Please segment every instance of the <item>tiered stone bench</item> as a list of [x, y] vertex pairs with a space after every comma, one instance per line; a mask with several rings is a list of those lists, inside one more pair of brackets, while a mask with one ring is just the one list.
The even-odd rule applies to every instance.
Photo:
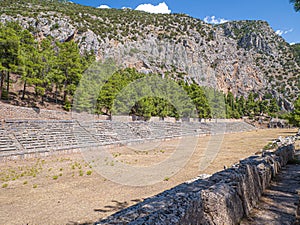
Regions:
[[94, 122], [81, 122], [80, 125], [89, 133], [95, 138], [97, 142], [101, 143], [104, 145], [108, 144], [112, 144], [118, 141], [117, 134], [113, 129], [110, 121], [98, 121]]
[[255, 129], [255, 128], [243, 122], [224, 122], [216, 123], [212, 122], [208, 123], [192, 122], [136, 122], [100, 121], [79, 122], [75, 120], [5, 120], [0, 131], [1, 136], [0, 141], [0, 158], [8, 156], [32, 154], [39, 153], [51, 153], [57, 151], [77, 149], [93, 146], [110, 145], [122, 144], [120, 145], [148, 142], [154, 140], [160, 140], [169, 139], [187, 136], [195, 136], [213, 134], [220, 128], [227, 128], [223, 129], [225, 133], [246, 131]]
[[27, 120], [9, 120], [5, 122], [7, 127], [6, 131], [14, 136], [23, 148], [24, 153], [28, 154], [40, 152], [40, 153], [58, 150], [62, 150], [74, 148], [84, 147], [90, 144], [96, 144], [92, 136], [86, 131], [75, 121], [45, 121], [33, 120], [35, 121]]
[[9, 134], [6, 129], [0, 128], [0, 156], [5, 156], [16, 155], [20, 154], [21, 150], [16, 144], [16, 140], [13, 139]]

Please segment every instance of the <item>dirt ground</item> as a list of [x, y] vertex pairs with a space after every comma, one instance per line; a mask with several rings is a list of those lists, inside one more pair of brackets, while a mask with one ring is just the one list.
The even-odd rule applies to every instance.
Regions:
[[[91, 223], [151, 196], [205, 173], [210, 174], [222, 170], [224, 166], [228, 167], [242, 159], [254, 154], [259, 151], [271, 141], [280, 136], [294, 135], [297, 130], [269, 129], [241, 133], [227, 134], [220, 138], [220, 149], [211, 155], [207, 152], [208, 146], [217, 149], [218, 145], [212, 145], [213, 138], [209, 136], [200, 137], [195, 150], [184, 167], [172, 176], [165, 177], [158, 182], [147, 186], [132, 186], [114, 182], [102, 176], [98, 169], [94, 168], [92, 161], [87, 161], [84, 154], [78, 153], [45, 157], [41, 158], [0, 162], [0, 224], [78, 224]], [[113, 168], [118, 163], [144, 168], [168, 159], [174, 154], [174, 147], [182, 140], [171, 140], [164, 142], [150, 145], [142, 151], [134, 147], [119, 147], [108, 150], [113, 160], [106, 162]], [[209, 160], [204, 169], [201, 165], [201, 160]]]

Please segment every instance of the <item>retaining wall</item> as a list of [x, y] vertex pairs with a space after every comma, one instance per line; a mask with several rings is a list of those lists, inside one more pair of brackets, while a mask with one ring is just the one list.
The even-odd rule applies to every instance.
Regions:
[[13, 119], [21, 119], [42, 120], [67, 120], [76, 119], [103, 120], [108, 120], [109, 118], [108, 116], [98, 115], [90, 115], [86, 113], [82, 113], [80, 114], [78, 113], [62, 111], [50, 110], [35, 108], [23, 107], [7, 104], [0, 102], [0, 120]]
[[188, 182], [182, 184], [148, 199], [138, 204], [123, 210], [95, 224], [179, 224], [200, 224], [224, 224], [229, 225], [238, 224], [243, 216], [247, 216], [251, 210], [256, 204], [263, 192], [270, 184], [271, 180], [289, 160], [293, 159], [294, 155], [294, 145], [288, 145], [278, 149], [273, 153], [268, 153], [263, 156], [253, 156], [241, 161], [233, 167], [214, 174], [210, 177], [205, 179], [199, 179], [190, 183]]
[[71, 119], [71, 113], [65, 112], [60, 112], [52, 110], [47, 110], [35, 108], [22, 107], [5, 104], [0, 102], [0, 120], [3, 119], [62, 119], [66, 120]]
[[[50, 110], [35, 108], [24, 107], [7, 104], [0, 102], [0, 120], [14, 119], [18, 119], [25, 120], [23, 119], [38, 120], [76, 120], [83, 121], [81, 120], [89, 121], [108, 120], [112, 119], [113, 121], [124, 122], [130, 122], [138, 120], [138, 117], [126, 116], [114, 116], [110, 117], [105, 115], [94, 115], [86, 113], [79, 113], [62, 111]], [[189, 118], [190, 122], [203, 122], [207, 123], [224, 122], [241, 122], [245, 120], [241, 119], [204, 119], [200, 120], [199, 118]], [[158, 117], [151, 117], [149, 122], [170, 122], [174, 123], [183, 121], [180, 118], [177, 122], [175, 118], [169, 117], [164, 118], [164, 120]]]

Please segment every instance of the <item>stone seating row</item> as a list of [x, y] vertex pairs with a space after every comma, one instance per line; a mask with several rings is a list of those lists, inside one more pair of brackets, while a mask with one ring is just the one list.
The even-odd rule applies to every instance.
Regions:
[[0, 157], [3, 156], [14, 154], [16, 154], [21, 151], [20, 150], [16, 144], [15, 142], [10, 135], [5, 129], [1, 128], [0, 129]]
[[84, 146], [87, 144], [95, 142], [86, 131], [82, 129], [78, 123], [71, 121], [8, 121], [7, 124], [9, 131], [14, 134], [24, 149], [25, 152], [33, 150], [38, 151], [41, 149], [62, 149], [71, 147], [76, 148]]
[[242, 131], [253, 130], [253, 126], [242, 122], [222, 123], [198, 123], [188, 122], [182, 123], [178, 122], [174, 123], [168, 122], [128, 122], [128, 123], [112, 121], [93, 121], [89, 122], [67, 121], [50, 121], [10, 120], [5, 122], [5, 127], [0, 129], [0, 157], [9, 154], [20, 154], [36, 152], [43, 152], [85, 147], [90, 146], [113, 144], [121, 143], [126, 144], [132, 142], [141, 142], [144, 140], [152, 140], [166, 138], [213, 133], [220, 128], [224, 128], [224, 132], [238, 132]]

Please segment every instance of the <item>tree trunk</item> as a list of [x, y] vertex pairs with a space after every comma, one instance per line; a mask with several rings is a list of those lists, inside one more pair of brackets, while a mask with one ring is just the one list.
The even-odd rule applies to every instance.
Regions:
[[63, 97], [63, 101], [66, 102], [67, 96], [67, 91], [65, 89]]
[[57, 105], [58, 99], [58, 93], [57, 95], [58, 91], [58, 87], [56, 83], [55, 88], [55, 102]]
[[67, 98], [67, 93], [68, 95], [67, 88], [67, 84], [68, 84], [67, 80], [65, 80], [64, 85], [64, 90], [63, 101], [66, 102]]
[[24, 100], [25, 98], [26, 86], [26, 82], [25, 80], [23, 88], [22, 97], [21, 99]]
[[[38, 98], [38, 96], [37, 85], [35, 85], [35, 94], [36, 98]], [[36, 99], [36, 100], [37, 100], [38, 99]]]
[[44, 104], [44, 99], [47, 91], [45, 87], [45, 84], [43, 84], [43, 88], [45, 88], [45, 90], [43, 94], [41, 96], [41, 103]]
[[4, 81], [4, 74], [2, 71], [0, 74], [0, 100], [2, 97], [2, 93]]
[[64, 89], [63, 101], [66, 102], [67, 95], [67, 91], [66, 88], [67, 90], [68, 80], [68, 69], [66, 69], [65, 74]]
[[7, 75], [7, 100], [9, 100], [9, 95], [10, 81], [10, 73], [8, 70]]

